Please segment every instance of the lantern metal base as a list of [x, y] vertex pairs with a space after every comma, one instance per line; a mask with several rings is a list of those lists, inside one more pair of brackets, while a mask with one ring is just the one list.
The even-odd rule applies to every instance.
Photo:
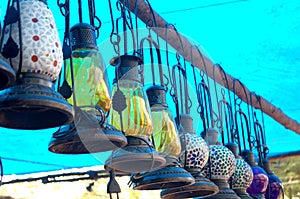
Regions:
[[171, 199], [186, 198], [205, 197], [217, 194], [219, 190], [217, 186], [212, 182], [208, 179], [200, 175], [196, 176], [194, 176], [195, 178], [195, 183], [191, 185], [183, 187], [162, 190], [161, 194], [161, 198], [166, 199]]
[[233, 189], [236, 194], [242, 199], [255, 199], [249, 195], [246, 191], [246, 189]]
[[193, 184], [195, 180], [191, 174], [184, 169], [180, 167], [179, 163], [175, 162], [175, 163], [169, 165], [163, 168], [148, 172], [149, 173], [136, 174], [131, 177], [131, 180], [133, 184], [133, 189], [136, 190], [151, 190], [166, 189], [178, 187], [182, 187]]
[[0, 90], [4, 89], [12, 85], [16, 80], [16, 76], [14, 70], [5, 62], [1, 60], [0, 61]]
[[218, 193], [215, 195], [207, 197], [209, 199], [240, 199], [240, 198], [233, 190], [229, 188], [229, 186], [228, 182], [224, 179], [213, 179], [215, 180], [211, 180], [219, 187], [219, 193]]
[[116, 149], [125, 146], [127, 143], [126, 137], [119, 131], [113, 127], [105, 123], [102, 127], [96, 128], [85, 128], [85, 131], [83, 133], [82, 131], [78, 132], [73, 122], [66, 131], [64, 128], [59, 131], [54, 133], [51, 140], [49, 144], [48, 150], [55, 153], [64, 154], [84, 154], [102, 152]]
[[161, 156], [158, 153], [153, 147], [151, 143], [141, 137], [131, 136], [127, 136], [127, 142], [128, 142], [127, 146], [115, 150], [107, 160], [104, 167], [107, 171], [108, 170], [114, 169], [116, 173], [126, 174], [151, 171], [160, 168], [166, 164], [166, 159]]
[[[8, 88], [0, 92], [0, 126], [9, 128], [18, 129], [25, 129], [32, 130], [43, 129], [61, 126], [69, 123], [73, 121], [74, 111], [71, 105], [65, 101], [65, 100], [58, 92], [54, 91], [51, 87], [40, 84], [30, 83], [24, 83], [24, 82]], [[47, 82], [51, 85], [53, 83]]]

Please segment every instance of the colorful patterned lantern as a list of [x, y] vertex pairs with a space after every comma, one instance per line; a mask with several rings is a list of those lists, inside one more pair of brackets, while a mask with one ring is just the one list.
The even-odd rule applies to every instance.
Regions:
[[215, 195], [207, 197], [207, 198], [214, 199], [218, 198], [227, 199], [237, 199], [241, 198], [237, 196], [235, 192], [231, 189], [230, 189], [228, 181], [234, 173], [236, 168], [236, 160], [234, 155], [229, 149], [224, 146], [220, 145], [210, 145], [210, 159], [209, 164], [208, 164], [204, 167], [202, 171], [203, 173], [206, 177], [211, 179], [219, 188], [219, 193]]
[[237, 195], [243, 199], [250, 199], [253, 198], [249, 196], [246, 192], [246, 190], [250, 185], [252, 183], [253, 175], [250, 165], [241, 158], [236, 158], [236, 169], [234, 174], [232, 177], [232, 188], [237, 194]]
[[4, 44], [1, 49], [3, 57], [10, 61], [14, 70], [17, 74], [17, 81], [15, 85], [0, 92], [0, 126], [18, 129], [40, 129], [60, 126], [69, 123], [73, 120], [73, 108], [64, 99], [61, 95], [53, 90], [54, 86], [53, 84], [61, 70], [63, 56], [58, 34], [52, 13], [51, 12], [44, 1], [32, 0], [21, 0], [19, 1], [13, 1], [13, 5], [8, 10], [7, 16], [18, 19], [4, 29]]
[[236, 158], [236, 167], [235, 171], [230, 180], [230, 186], [241, 199], [253, 199], [246, 191], [246, 190], [250, 185], [252, 183], [253, 177], [253, 173], [251, 168], [249, 164], [243, 159], [238, 154], [238, 146], [234, 143], [230, 143], [226, 144], [226, 147], [232, 151]]
[[[219, 193], [206, 198], [228, 198], [237, 199], [239, 198], [232, 189], [230, 189], [228, 181], [234, 173], [236, 168], [236, 160], [234, 154], [226, 147], [222, 145], [219, 145], [216, 136], [213, 135], [214, 139], [210, 139], [209, 152], [209, 160], [208, 164], [206, 164], [201, 173], [206, 177], [210, 179], [217, 185], [219, 189]], [[217, 129], [212, 130], [207, 131], [207, 133], [203, 133], [205, 140], [209, 140], [210, 133], [214, 135]]]
[[115, 150], [105, 164], [105, 169], [114, 169], [118, 172], [126, 173], [150, 171], [165, 165], [166, 161], [163, 157], [159, 156], [158, 152], [154, 148], [150, 140], [150, 136], [152, 136], [153, 130], [150, 108], [147, 96], [143, 88], [143, 85], [139, 76], [139, 66], [142, 62], [141, 58], [131, 55], [123, 55], [112, 61], [112, 65], [116, 65], [116, 81], [115, 79], [112, 95], [112, 105], [110, 119], [110, 123], [118, 129], [124, 132], [128, 142], [128, 145], [123, 148]]
[[166, 189], [161, 192], [161, 197], [165, 199], [178, 198], [184, 198], [203, 197], [212, 195], [218, 193], [218, 187], [213, 183], [207, 179], [203, 177], [200, 173], [201, 169], [204, 167], [208, 160], [209, 154], [209, 149], [205, 141], [201, 137], [197, 135], [193, 129], [193, 121], [190, 115], [180, 115], [180, 123], [182, 126], [182, 128], [178, 130], [180, 131], [180, 138], [182, 145], [182, 149], [181, 153], [179, 157], [183, 164], [185, 169], [190, 172], [195, 179], [195, 183], [189, 186], [177, 188], [170, 189]]
[[253, 180], [251, 184], [247, 189], [247, 191], [252, 197], [257, 198], [264, 198], [264, 195], [268, 185], [269, 180], [268, 177], [267, 173], [264, 170], [264, 169], [259, 166], [258, 165], [255, 161], [254, 156], [252, 151], [248, 150], [244, 150], [242, 153], [242, 157], [244, 157], [245, 161], [250, 165], [253, 173]]
[[178, 157], [181, 151], [181, 146], [176, 126], [170, 111], [166, 102], [166, 91], [164, 87], [160, 86], [153, 86], [146, 90], [150, 104], [151, 108], [151, 113], [153, 121], [153, 136], [156, 149], [159, 153], [167, 155], [165, 157], [167, 162], [165, 167], [143, 174], [133, 175], [131, 179], [133, 183], [133, 188], [137, 190], [151, 190], [171, 188], [178, 187], [182, 187], [194, 183], [195, 181], [191, 174], [184, 169], [180, 167], [180, 163], [178, 161]]
[[[69, 96], [68, 101], [70, 104], [75, 105], [73, 101], [76, 101], [76, 116], [75, 122], [70, 125], [67, 129], [61, 129], [57, 132], [53, 134], [52, 139], [49, 145], [49, 150], [56, 153], [69, 154], [80, 154], [100, 152], [116, 149], [116, 148], [125, 146], [127, 143], [125, 136], [118, 130], [112, 126], [105, 123], [105, 112], [108, 112], [111, 105], [111, 101], [107, 85], [104, 78], [104, 65], [102, 57], [97, 48], [95, 30], [93, 26], [85, 23], [79, 23], [71, 28], [72, 62], [72, 70], [68, 59], [65, 74], [66, 78], [64, 84], [72, 85], [72, 81], [74, 83], [73, 94]], [[74, 80], [72, 80], [71, 70], [73, 73]], [[97, 111], [95, 107], [102, 110]]]

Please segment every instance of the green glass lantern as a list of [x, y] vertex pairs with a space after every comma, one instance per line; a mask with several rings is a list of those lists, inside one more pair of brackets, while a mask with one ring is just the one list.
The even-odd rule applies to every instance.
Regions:
[[112, 107], [110, 113], [110, 124], [114, 126], [118, 129], [124, 132], [128, 142], [128, 145], [123, 148], [115, 150], [105, 164], [106, 169], [114, 168], [117, 172], [126, 173], [134, 173], [154, 170], [166, 164], [166, 160], [159, 155], [150, 141], [153, 131], [153, 126], [150, 108], [147, 96], [144, 90], [141, 80], [141, 74], [138, 67], [142, 62], [142, 58], [132, 55], [123, 55], [112, 61], [112, 64], [116, 66], [116, 77], [112, 93]]
[[172, 188], [177, 187], [181, 187], [192, 184], [195, 181], [191, 174], [181, 167], [178, 161], [178, 157], [181, 151], [181, 145], [176, 126], [171, 114], [171, 112], [166, 102], [166, 91], [164, 87], [160, 86], [152, 86], [146, 91], [150, 104], [151, 108], [151, 112], [153, 124], [153, 137], [156, 149], [160, 154], [164, 154], [167, 162], [165, 167], [152, 171], [145, 173], [139, 173], [131, 177], [131, 181], [133, 182], [133, 189], [138, 190], [151, 190]]
[[72, 62], [72, 71], [69, 59], [66, 63], [65, 78], [62, 88], [66, 85], [73, 85], [73, 91], [68, 97], [68, 102], [75, 106], [75, 120], [68, 128], [64, 128], [54, 133], [49, 145], [49, 150], [56, 153], [71, 154], [79, 154], [101, 152], [115, 149], [126, 145], [127, 143], [126, 137], [118, 130], [105, 122], [105, 113], [108, 112], [111, 106], [111, 101], [107, 84], [105, 80], [104, 67], [104, 63], [101, 55], [97, 48], [96, 41], [95, 30], [93, 26], [85, 23], [79, 23], [71, 28]]

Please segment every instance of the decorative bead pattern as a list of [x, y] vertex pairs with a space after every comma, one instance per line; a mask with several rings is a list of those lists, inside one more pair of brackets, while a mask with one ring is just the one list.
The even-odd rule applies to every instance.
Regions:
[[258, 166], [252, 166], [253, 176], [253, 180], [250, 186], [248, 187], [247, 192], [251, 195], [257, 195], [264, 194], [267, 188], [269, 180], [268, 179], [267, 173], [260, 167]]
[[[46, 4], [40, 1], [36, 0], [20, 0], [20, 12], [22, 32], [22, 49], [19, 49], [23, 52], [22, 63], [22, 72], [28, 72], [45, 74], [55, 80], [60, 72], [63, 60], [62, 50], [56, 26], [52, 12], [48, 9]], [[16, 23], [12, 25], [10, 32], [7, 28], [5, 32], [4, 44], [5, 44], [11, 32], [11, 36], [16, 43], [19, 44], [19, 37], [18, 24]], [[19, 55], [11, 60], [15, 71], [18, 71], [19, 63]]]
[[253, 179], [253, 175], [252, 170], [250, 166], [245, 160], [239, 158], [237, 159], [236, 160], [236, 169], [233, 176], [232, 177], [232, 188], [235, 189], [245, 189], [249, 187]]
[[[202, 174], [208, 178], [215, 179], [224, 179], [228, 180], [234, 173], [236, 168], [236, 162], [234, 154], [228, 149], [225, 147], [221, 145], [210, 145], [210, 164], [207, 164], [204, 168], [203, 167]], [[209, 170], [211, 170], [211, 173], [209, 173]]]
[[[184, 164], [185, 161], [185, 166], [188, 167], [196, 167], [200, 168], [200, 169], [204, 167], [208, 160], [209, 154], [209, 149], [206, 143], [203, 138], [195, 134], [187, 133], [182, 133], [181, 135], [180, 133], [180, 138], [181, 142], [182, 150], [179, 157], [180, 159]], [[186, 155], [186, 160], [185, 157], [185, 153]]]

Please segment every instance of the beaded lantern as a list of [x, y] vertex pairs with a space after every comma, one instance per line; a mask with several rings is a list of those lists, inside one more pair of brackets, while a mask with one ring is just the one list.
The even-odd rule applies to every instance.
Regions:
[[189, 186], [178, 188], [170, 189], [166, 189], [161, 192], [161, 197], [165, 199], [178, 198], [204, 197], [216, 194], [218, 191], [218, 187], [213, 183], [209, 180], [200, 174], [201, 169], [205, 166], [208, 160], [209, 154], [209, 150], [208, 146], [202, 137], [196, 134], [195, 130], [193, 130], [193, 121], [191, 116], [186, 114], [180, 116], [180, 123], [183, 127], [179, 129], [180, 133], [180, 139], [183, 147], [179, 157], [185, 169], [191, 173], [195, 179], [195, 183]]
[[73, 120], [73, 109], [58, 92], [54, 91], [54, 82], [60, 73], [63, 59], [62, 50], [55, 22], [52, 13], [46, 4], [46, 1], [30, 0], [13, 1], [5, 16], [11, 19], [16, 18], [4, 29], [4, 44], [1, 50], [2, 56], [10, 62], [17, 75], [17, 79], [16, 84], [0, 92], [0, 125], [8, 128], [23, 129], [40, 129], [60, 126], [69, 123]]

